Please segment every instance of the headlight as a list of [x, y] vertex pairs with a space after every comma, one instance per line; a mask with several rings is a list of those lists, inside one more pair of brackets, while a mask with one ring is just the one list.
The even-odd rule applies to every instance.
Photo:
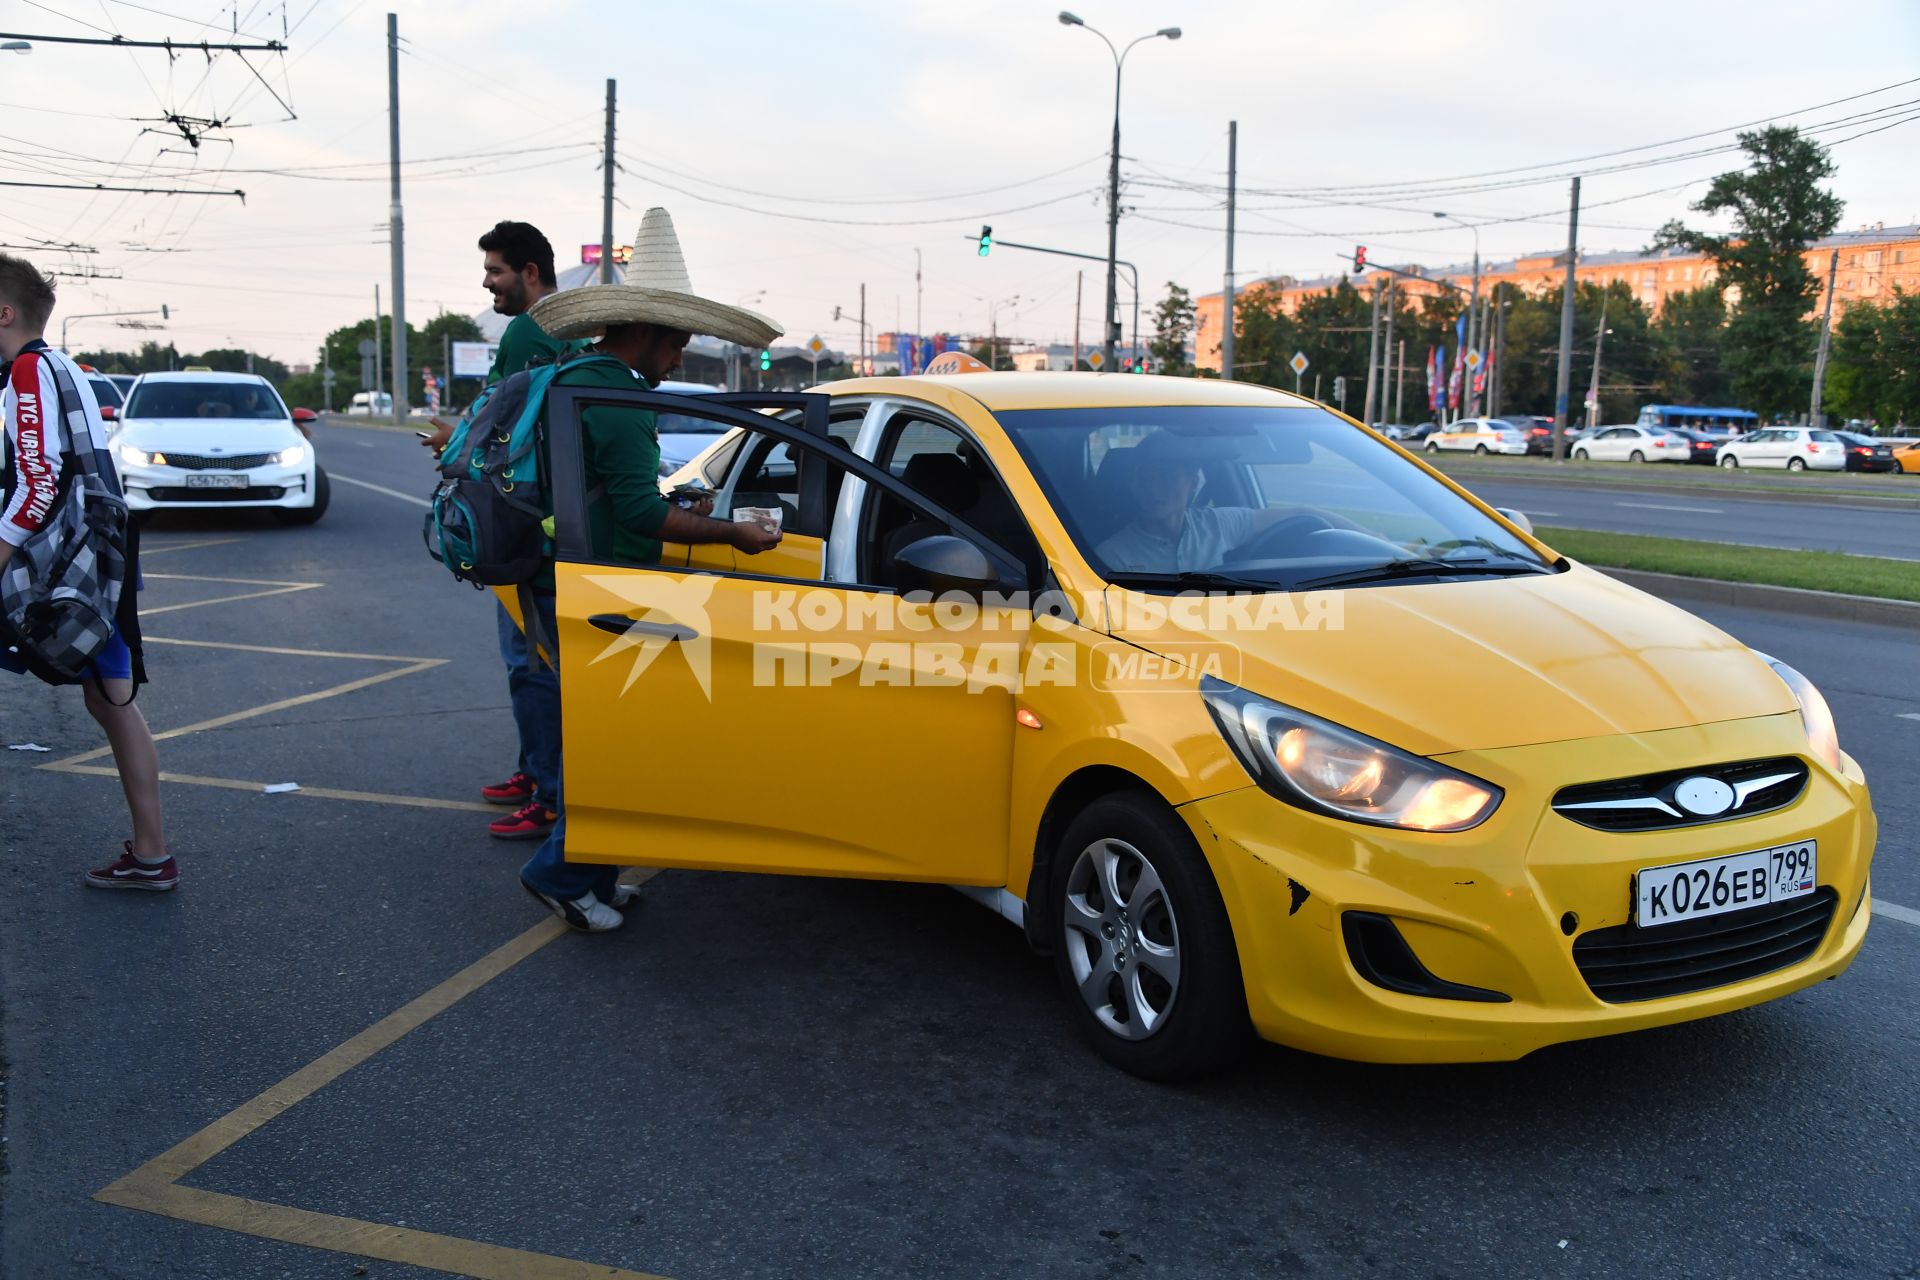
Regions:
[[1836, 772], [1842, 768], [1836, 725], [1829, 706], [1823, 696], [1809, 680], [1795, 669], [1769, 655], [1755, 651], [1784, 681], [1795, 696], [1810, 745], [1815, 755]]
[[164, 453], [151, 453], [123, 443], [119, 448], [119, 456], [123, 465], [134, 467], [143, 467], [151, 465], [168, 465]]
[[274, 461], [280, 465], [296, 465], [304, 461], [307, 455], [306, 447], [302, 445], [295, 445], [281, 451], [274, 455]]
[[1292, 708], [1260, 698], [1210, 676], [1202, 681], [1201, 694], [1221, 731], [1243, 765], [1262, 788], [1288, 803], [1346, 820], [1413, 830], [1452, 832], [1480, 825], [1497, 807], [1504, 793], [1492, 784]]

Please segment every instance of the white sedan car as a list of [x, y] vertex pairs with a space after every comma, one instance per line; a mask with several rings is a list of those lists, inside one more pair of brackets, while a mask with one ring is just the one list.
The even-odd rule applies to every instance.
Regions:
[[1528, 449], [1528, 437], [1525, 431], [1504, 420], [1495, 418], [1465, 418], [1427, 435], [1424, 445], [1427, 452], [1452, 451], [1467, 451], [1479, 454], [1499, 454], [1524, 455]]
[[113, 452], [130, 511], [138, 515], [162, 509], [249, 507], [271, 509], [285, 523], [309, 524], [319, 519], [329, 503], [329, 484], [303, 428], [317, 416], [304, 409], [289, 411], [269, 381], [258, 375], [195, 371], [144, 374], [137, 380], [112, 434]]
[[1751, 432], [1720, 447], [1716, 456], [1720, 466], [1727, 468], [1751, 467], [1783, 467], [1797, 472], [1809, 469], [1845, 470], [1845, 445], [1832, 431], [1797, 427], [1774, 427]]
[[1693, 441], [1658, 428], [1627, 425], [1601, 428], [1580, 441], [1573, 447], [1571, 455], [1575, 461], [1688, 462]]

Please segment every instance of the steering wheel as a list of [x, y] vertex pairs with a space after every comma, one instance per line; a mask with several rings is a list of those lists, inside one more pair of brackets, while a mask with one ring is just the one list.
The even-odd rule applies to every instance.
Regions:
[[1298, 536], [1335, 528], [1333, 522], [1320, 515], [1312, 513], [1302, 513], [1287, 517], [1270, 526], [1246, 543], [1232, 549], [1229, 558], [1234, 560], [1284, 557], [1291, 550], [1289, 546]]

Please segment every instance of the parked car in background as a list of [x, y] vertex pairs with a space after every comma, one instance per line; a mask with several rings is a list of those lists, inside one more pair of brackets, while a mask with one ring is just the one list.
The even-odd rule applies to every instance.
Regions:
[[1835, 430], [1834, 435], [1840, 439], [1844, 450], [1845, 469], [1849, 471], [1870, 472], [1899, 472], [1902, 465], [1893, 457], [1893, 445], [1856, 432]]
[[1577, 443], [1571, 451], [1572, 458], [1577, 461], [1686, 462], [1691, 454], [1692, 440], [1668, 429], [1627, 425], [1601, 427]]
[[1402, 444], [1410, 445], [1423, 442], [1434, 432], [1440, 428], [1436, 422], [1425, 422], [1420, 424], [1399, 427], [1400, 434], [1394, 438]]
[[1465, 418], [1426, 435], [1424, 446], [1428, 452], [1451, 451], [1465, 451], [1483, 455], [1492, 454], [1524, 455], [1529, 451], [1528, 438], [1523, 432], [1502, 419], [1480, 418]]
[[[659, 473], [664, 476], [675, 472], [717, 440], [725, 431], [708, 419], [675, 414], [658, 414], [656, 427], [660, 458]], [[661, 382], [655, 389], [662, 392], [694, 396], [712, 395], [725, 389], [717, 386], [669, 380]]]
[[115, 425], [111, 440], [129, 510], [137, 515], [173, 508], [251, 507], [272, 509], [284, 523], [311, 524], [323, 515], [329, 502], [329, 483], [299, 425], [316, 417], [309, 409], [289, 410], [266, 378], [245, 373], [183, 372], [143, 374]]
[[1716, 464], [1718, 447], [1726, 441], [1704, 431], [1668, 428], [1669, 433], [1679, 435], [1688, 440], [1690, 451], [1686, 461], [1690, 463], [1711, 466]]
[[112, 422], [116, 420], [124, 403], [124, 393], [111, 377], [89, 370], [84, 370], [100, 408], [103, 421]]
[[1837, 435], [1831, 431], [1796, 427], [1768, 427], [1747, 434], [1721, 447], [1718, 452], [1719, 465], [1726, 468], [1751, 467], [1783, 467], [1791, 471], [1803, 471], [1808, 469], [1841, 470], [1846, 467], [1844, 447]]
[[1893, 446], [1893, 455], [1900, 471], [1906, 474], [1920, 474], [1920, 442], [1900, 444]]
[[393, 411], [392, 393], [363, 391], [355, 394], [345, 412], [351, 416], [390, 416]]

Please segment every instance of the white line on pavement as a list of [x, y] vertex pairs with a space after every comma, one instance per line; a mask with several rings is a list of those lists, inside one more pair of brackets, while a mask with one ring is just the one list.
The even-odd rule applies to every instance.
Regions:
[[1687, 513], [1710, 514], [1725, 514], [1724, 509], [1679, 505], [1617, 501], [1614, 505], [1622, 507]]
[[1552, 517], [1559, 517], [1561, 513], [1530, 508], [1523, 512], [1531, 518], [1532, 516]]
[[429, 501], [418, 496], [329, 471], [328, 475], [331, 480], [346, 483], [426, 508], [432, 506]]
[[1896, 713], [1899, 718], [1920, 721], [1920, 713]]
[[1879, 900], [1875, 900], [1872, 910], [1874, 914], [1900, 921], [1913, 926], [1920, 927], [1920, 912], [1911, 908]]

